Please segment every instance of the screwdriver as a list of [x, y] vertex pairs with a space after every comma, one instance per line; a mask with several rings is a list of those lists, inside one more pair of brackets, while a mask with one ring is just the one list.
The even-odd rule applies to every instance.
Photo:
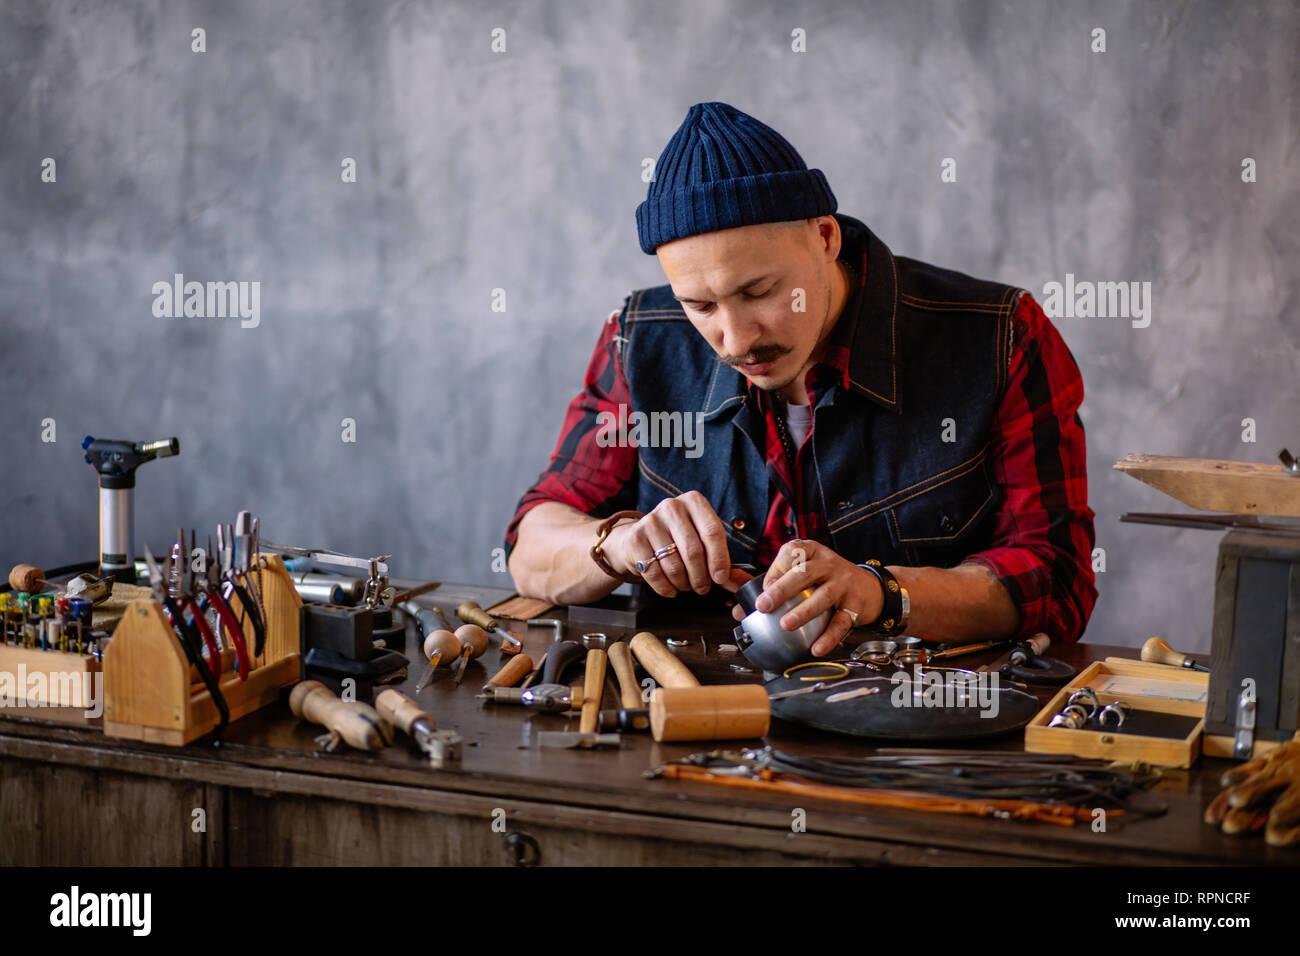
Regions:
[[458, 686], [462, 681], [469, 659], [481, 656], [489, 646], [489, 642], [487, 634], [483, 628], [475, 624], [469, 623], [461, 626], [455, 633], [455, 638], [459, 640], [461, 658], [458, 668], [455, 682]]
[[457, 607], [457, 614], [463, 621], [477, 626], [488, 632], [497, 634], [502, 640], [502, 649], [504, 653], [511, 654], [516, 653], [522, 649], [522, 642], [513, 634], [503, 628], [474, 601], [465, 601]]
[[424, 641], [423, 647], [429, 662], [416, 687], [417, 693], [430, 683], [439, 664], [453, 660], [461, 651], [461, 645], [454, 634], [449, 630], [438, 629], [429, 634]]

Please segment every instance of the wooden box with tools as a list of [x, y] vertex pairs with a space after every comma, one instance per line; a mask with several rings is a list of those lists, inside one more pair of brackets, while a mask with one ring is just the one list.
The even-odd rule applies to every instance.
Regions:
[[[217, 705], [179, 646], [162, 606], [151, 598], [130, 603], [104, 654], [104, 728], [106, 735], [181, 746], [213, 730], [220, 723]], [[234, 657], [223, 657], [223, 672], [219, 687], [233, 721], [278, 699], [281, 689], [299, 680], [299, 609], [302, 603], [279, 555], [261, 553], [262, 597], [265, 613], [266, 643], [262, 654], [254, 657], [247, 679], [242, 681], [232, 667]], [[231, 605], [238, 611], [238, 598]]]
[[[1025, 751], [1036, 753], [1072, 754], [1083, 757], [1143, 762], [1166, 767], [1190, 768], [1199, 756], [1208, 694], [1208, 675], [1202, 672], [1174, 669], [1169, 666], [1117, 658], [1096, 661], [1062, 688], [1025, 728]], [[1053, 718], [1064, 710], [1073, 694], [1083, 688], [1091, 688], [1096, 697], [1095, 711], [1083, 727], [1049, 726]], [[1102, 708], [1119, 701], [1129, 707], [1122, 719], [1097, 720]]]

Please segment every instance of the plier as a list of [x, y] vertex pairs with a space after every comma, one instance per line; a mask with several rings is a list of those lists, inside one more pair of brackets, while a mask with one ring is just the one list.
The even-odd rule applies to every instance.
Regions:
[[209, 536], [204, 571], [197, 579], [198, 599], [201, 608], [212, 607], [216, 612], [223, 626], [225, 635], [233, 645], [236, 657], [236, 670], [241, 680], [247, 680], [250, 669], [250, 662], [246, 643], [241, 624], [222, 593], [222, 575]]
[[214, 677], [219, 679], [222, 671], [221, 660], [221, 650], [216, 638], [207, 622], [205, 614], [196, 599], [195, 581], [189, 558], [190, 551], [186, 547], [185, 536], [182, 528], [178, 533], [178, 554], [173, 557], [176, 566], [172, 571], [172, 579], [176, 581], [178, 593], [174, 596], [175, 608], [183, 614], [187, 611], [208, 650], [208, 658]]
[[[247, 547], [240, 547], [237, 555], [236, 550], [237, 539], [229, 524], [219, 525], [217, 529], [217, 542], [222, 578], [225, 582], [221, 594], [228, 604], [232, 593], [239, 598], [241, 614], [246, 613], [252, 624], [255, 637], [253, 656], [260, 657], [264, 649], [266, 634], [264, 620], [260, 610], [260, 605], [237, 579], [242, 573], [247, 581], [248, 563]], [[242, 546], [245, 541], [238, 541]]]
[[145, 553], [153, 596], [165, 610], [171, 621], [187, 659], [196, 669], [210, 694], [219, 714], [219, 722], [216, 733], [219, 738], [229, 721], [229, 709], [215, 676], [202, 656], [199, 635], [194, 626], [186, 620], [167, 589], [167, 578], [146, 544]]

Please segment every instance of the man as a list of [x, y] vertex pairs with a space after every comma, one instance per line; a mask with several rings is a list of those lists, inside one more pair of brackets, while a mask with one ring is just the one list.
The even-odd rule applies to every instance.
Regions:
[[1087, 495], [1082, 379], [1070, 351], [1027, 292], [893, 255], [861, 222], [840, 214], [822, 171], [809, 168], [781, 134], [725, 103], [695, 104], [661, 156], [637, 221], [642, 250], [657, 256], [669, 284], [633, 293], [607, 321], [547, 469], [523, 496], [505, 539], [518, 591], [563, 603], [589, 603], [632, 579], [667, 597], [717, 586], [733, 591], [757, 570], [766, 568], [759, 610], [771, 611], [802, 591], [811, 593], [781, 620], [791, 630], [831, 608], [835, 613], [812, 653], [827, 655], [854, 626], [961, 641], [1048, 633], [1056, 641], [1079, 638], [1097, 597], [1090, 559], [1095, 537]]

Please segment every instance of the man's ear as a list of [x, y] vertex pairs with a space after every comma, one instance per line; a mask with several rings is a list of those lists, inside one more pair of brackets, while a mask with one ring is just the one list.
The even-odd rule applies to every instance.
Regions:
[[837, 220], [832, 216], [824, 216], [811, 220], [816, 224], [818, 239], [818, 252], [824, 256], [826, 260], [832, 262], [838, 257], [841, 250], [842, 240], [841, 231]]

